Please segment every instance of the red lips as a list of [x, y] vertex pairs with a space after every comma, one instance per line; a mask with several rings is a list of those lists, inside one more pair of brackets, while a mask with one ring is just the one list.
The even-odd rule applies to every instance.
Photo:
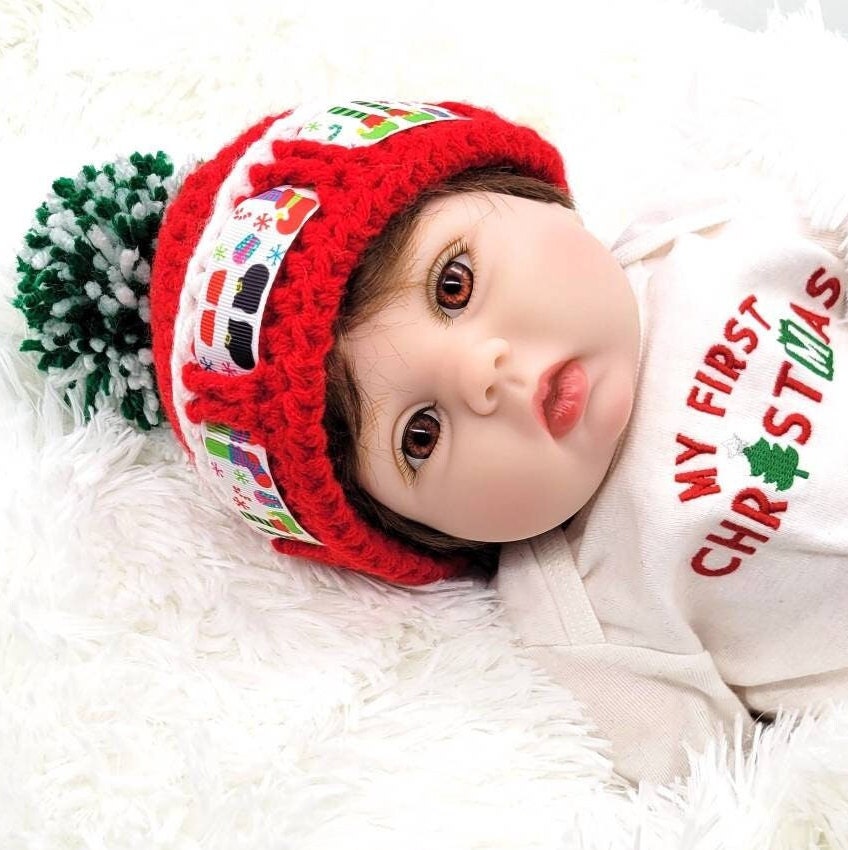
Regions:
[[584, 370], [576, 360], [559, 362], [543, 373], [533, 398], [533, 406], [537, 416], [554, 438], [558, 439], [573, 429], [583, 414], [588, 396], [589, 382]]

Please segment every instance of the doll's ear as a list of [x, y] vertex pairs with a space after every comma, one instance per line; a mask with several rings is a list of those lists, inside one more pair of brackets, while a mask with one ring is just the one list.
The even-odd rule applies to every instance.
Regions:
[[47, 373], [47, 380], [59, 388], [67, 403], [88, 421], [92, 411], [110, 405], [145, 431], [163, 421], [153, 368], [148, 290], [153, 252], [166, 205], [179, 189], [184, 174], [177, 175], [169, 157], [161, 151], [154, 155], [136, 153], [99, 167], [85, 165], [76, 177], [56, 179], [44, 203], [39, 207], [17, 259], [18, 283], [13, 305], [23, 312], [33, 333], [21, 344], [21, 350], [41, 353], [39, 368]]

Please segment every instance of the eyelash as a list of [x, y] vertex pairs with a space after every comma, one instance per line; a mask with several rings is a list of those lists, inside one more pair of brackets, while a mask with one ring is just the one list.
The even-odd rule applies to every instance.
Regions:
[[443, 312], [439, 307], [436, 296], [436, 290], [440, 276], [448, 264], [463, 254], [469, 254], [473, 272], [474, 258], [465, 239], [461, 238], [453, 241], [440, 253], [433, 265], [427, 277], [427, 303], [435, 318], [448, 326], [455, 320]]

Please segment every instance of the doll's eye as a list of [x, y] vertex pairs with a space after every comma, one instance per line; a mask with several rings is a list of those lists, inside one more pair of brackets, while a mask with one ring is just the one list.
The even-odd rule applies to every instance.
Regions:
[[451, 318], [458, 316], [467, 305], [471, 297], [474, 285], [474, 276], [471, 266], [471, 261], [468, 253], [462, 253], [445, 264], [439, 273], [436, 281], [434, 297], [441, 311]]
[[406, 426], [402, 438], [401, 449], [405, 458], [412, 468], [417, 470], [432, 453], [438, 440], [440, 432], [440, 422], [432, 408], [426, 408], [418, 411], [411, 417]]

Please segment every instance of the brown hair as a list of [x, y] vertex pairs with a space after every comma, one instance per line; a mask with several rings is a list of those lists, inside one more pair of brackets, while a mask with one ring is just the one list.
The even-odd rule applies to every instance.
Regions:
[[324, 424], [335, 474], [349, 502], [365, 520], [388, 535], [424, 549], [430, 554], [459, 553], [469, 555], [487, 571], [493, 571], [500, 544], [474, 542], [447, 535], [391, 511], [368, 494], [358, 483], [359, 457], [357, 450], [363, 423], [363, 403], [351, 365], [344, 355], [338, 342], [388, 304], [398, 291], [398, 286], [387, 286], [385, 282], [399, 279], [398, 272], [405, 264], [412, 236], [424, 206], [434, 198], [457, 193], [490, 192], [575, 208], [572, 198], [566, 190], [535, 178], [517, 174], [511, 168], [492, 168], [467, 170], [442, 184], [424, 191], [411, 206], [394, 216], [380, 234], [369, 245], [360, 263], [351, 276], [334, 329], [337, 343], [326, 359], [327, 391]]

